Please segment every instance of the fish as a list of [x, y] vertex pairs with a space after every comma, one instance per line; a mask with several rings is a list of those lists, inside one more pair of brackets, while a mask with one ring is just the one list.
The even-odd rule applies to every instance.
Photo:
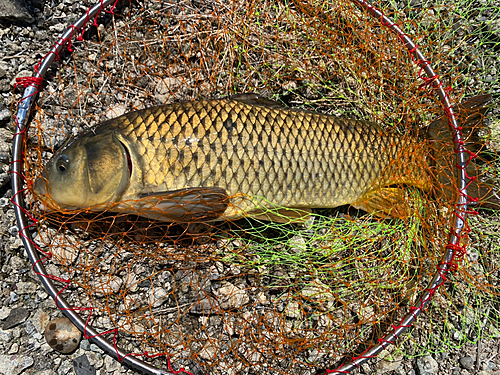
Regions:
[[[441, 152], [443, 141], [431, 143], [411, 135], [402, 135], [393, 130], [384, 130], [374, 122], [339, 117], [306, 110], [290, 108], [255, 94], [239, 94], [220, 99], [187, 101], [133, 111], [102, 123], [70, 140], [53, 155], [33, 185], [32, 191], [46, 210], [72, 210], [107, 211], [145, 216], [150, 219], [173, 222], [236, 220], [244, 217], [288, 223], [305, 222], [314, 208], [332, 208], [347, 205], [384, 217], [408, 218], [407, 191], [409, 187], [429, 192], [438, 181], [432, 173], [432, 165], [437, 163], [432, 151]], [[433, 129], [446, 124], [447, 118], [435, 120], [426, 131], [432, 136]], [[485, 95], [477, 99], [474, 111], [482, 111], [489, 97]]]

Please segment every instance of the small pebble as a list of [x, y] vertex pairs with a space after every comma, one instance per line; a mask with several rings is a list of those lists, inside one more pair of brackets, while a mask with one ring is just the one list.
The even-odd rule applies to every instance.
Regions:
[[[5, 321], [3, 327], [4, 330], [7, 330], [16, 326], [21, 323], [22, 323], [27, 319], [29, 315], [29, 311], [24, 308], [20, 307], [11, 310], [9, 315]], [[11, 300], [15, 302], [20, 298], [15, 293], [11, 292]], [[12, 298], [14, 293], [15, 297], [16, 296], [15, 300]]]
[[5, 306], [0, 308], [0, 320], [4, 320], [5, 319], [9, 316], [11, 309]]
[[473, 357], [469, 356], [462, 357], [459, 361], [462, 367], [468, 370], [471, 370], [474, 366], [475, 359]]
[[59, 352], [65, 354], [73, 352], [78, 347], [81, 337], [81, 333], [72, 323], [68, 318], [56, 318], [49, 322], [45, 330], [45, 338], [50, 347]]
[[89, 360], [86, 355], [81, 355], [83, 356], [78, 357], [73, 360], [73, 367], [76, 375], [95, 375], [96, 371], [95, 367], [90, 364]]
[[122, 367], [121, 366], [119, 362], [119, 361], [108, 355], [107, 354], [104, 358], [104, 368], [105, 366], [107, 372], [110, 373], [120, 373]]
[[86, 353], [85, 353], [91, 365], [97, 370], [98, 370], [103, 367], [104, 363], [103, 357], [100, 353], [96, 353], [96, 352], [91, 351]]
[[59, 375], [63, 375], [70, 374], [73, 366], [71, 361], [69, 359], [63, 361], [57, 370], [57, 374]]
[[0, 208], [4, 208], [5, 207], [10, 206], [10, 200], [4, 197], [0, 198]]
[[417, 360], [417, 365], [419, 372], [420, 375], [424, 375], [437, 373], [438, 369], [438, 364], [432, 356], [428, 355], [423, 357], [419, 357]]
[[18, 343], [13, 343], [8, 352], [8, 354], [16, 354], [18, 352], [19, 348], [19, 347]]
[[85, 351], [89, 351], [90, 349], [90, 342], [88, 340], [84, 339], [80, 342], [80, 348]]
[[27, 320], [24, 324], [24, 329], [27, 334], [32, 337], [34, 337], [33, 336], [36, 332], [37, 334], [35, 325], [29, 320]]
[[487, 371], [490, 370], [494, 370], [496, 368], [496, 364], [495, 363], [490, 361], [490, 362], [483, 363], [482, 368], [482, 369]]
[[11, 331], [0, 329], [0, 343], [6, 343], [13, 339], [13, 334]]
[[95, 344], [90, 344], [90, 349], [92, 352], [101, 353], [101, 354], [104, 353], [102, 349], [101, 349]]
[[467, 257], [470, 262], [477, 262], [479, 259], [479, 253], [474, 251], [469, 250], [467, 253]]
[[4, 109], [0, 111], [0, 121], [5, 121], [9, 119], [10, 119], [11, 113], [9, 109]]
[[37, 292], [37, 296], [42, 300], [46, 299], [48, 296], [48, 295], [45, 291], [41, 290], [40, 290], [38, 291]]
[[364, 374], [371, 374], [372, 372], [371, 368], [370, 367], [367, 363], [365, 363], [361, 365], [361, 369]]
[[21, 337], [21, 331], [20, 327], [15, 327], [12, 329], [12, 333], [13, 337], [17, 339]]
[[10, 294], [10, 298], [12, 302], [17, 302], [19, 299], [19, 297], [15, 292], [11, 292]]

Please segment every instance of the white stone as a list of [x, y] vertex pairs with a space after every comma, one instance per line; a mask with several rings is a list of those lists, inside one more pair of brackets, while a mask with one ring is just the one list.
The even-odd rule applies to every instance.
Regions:
[[90, 281], [89, 284], [96, 294], [107, 295], [118, 292], [122, 284], [122, 280], [117, 276], [110, 275], [106, 276], [98, 277]]
[[286, 316], [290, 318], [297, 318], [300, 316], [301, 312], [298, 302], [294, 301], [290, 301], [287, 305], [286, 310]]
[[26, 294], [32, 294], [36, 292], [37, 288], [37, 287], [34, 283], [30, 282], [19, 282], [15, 285], [17, 285], [17, 291], [16, 289], [17, 294], [21, 295]]
[[171, 78], [159, 78], [155, 87], [154, 92], [156, 101], [162, 104], [172, 100], [175, 98], [174, 94], [179, 88], [183, 83], [181, 79]]
[[48, 295], [45, 291], [39, 290], [37, 292], [37, 296], [42, 300], [46, 299], [48, 296]]
[[104, 358], [104, 367], [108, 373], [116, 372], [120, 372], [122, 368], [122, 367], [117, 360], [108, 355], [107, 354]]
[[19, 348], [19, 347], [18, 343], [13, 343], [8, 352], [8, 354], [16, 354], [18, 352]]
[[433, 374], [438, 372], [438, 364], [434, 358], [429, 355], [426, 356], [417, 358], [417, 365], [419, 372], [420, 375], [422, 375]]
[[166, 289], [159, 287], [161, 288], [155, 288], [154, 294], [154, 298], [153, 307], [159, 307], [165, 303], [165, 300], [168, 295], [168, 293]]
[[36, 375], [56, 375], [57, 373], [52, 369], [46, 369], [48, 370], [41, 371], [36, 373]]
[[120, 104], [110, 109], [109, 110], [106, 114], [105, 113], [106, 118], [111, 119], [118, 117], [122, 115], [127, 111], [128, 107], [124, 104]]
[[21, 328], [18, 326], [17, 326], [12, 329], [12, 334], [14, 338], [20, 338], [21, 336]]
[[262, 304], [267, 304], [268, 302], [267, 298], [264, 292], [259, 292], [256, 299], [257, 299], [258, 302]]
[[43, 339], [43, 341], [40, 347], [40, 351], [42, 355], [46, 355], [51, 352], [53, 352], [53, 350]]
[[3, 306], [4, 307], [0, 308], [0, 320], [4, 320], [5, 319], [9, 316], [11, 309], [7, 307]]
[[198, 355], [199, 355], [199, 357], [205, 360], [211, 360], [214, 358], [216, 351], [214, 347], [208, 342], [200, 351]]
[[64, 360], [61, 364], [57, 370], [57, 374], [60, 375], [65, 375], [70, 373], [70, 372], [73, 368], [72, 362], [69, 360]]
[[50, 317], [48, 314], [47, 315], [43, 309], [37, 309], [34, 313], [31, 319], [32, 322], [38, 333], [44, 333], [45, 328], [49, 321], [50, 321]]
[[293, 252], [298, 253], [300, 253], [306, 250], [306, 243], [305, 239], [301, 236], [294, 236], [289, 242], [288, 244], [291, 248]]
[[0, 341], [6, 343], [12, 340], [13, 336], [13, 333], [9, 330], [4, 330], [0, 328]]
[[226, 309], [235, 308], [239, 308], [245, 304], [249, 302], [249, 297], [244, 289], [240, 289], [231, 283], [225, 282], [219, 289], [216, 295], [220, 304], [221, 308]]
[[89, 361], [90, 365], [94, 366], [94, 367], [96, 370], [101, 368], [103, 365], [104, 361], [102, 355], [99, 353], [91, 351], [85, 353]]
[[384, 350], [377, 356], [379, 360], [374, 366], [377, 374], [380, 375], [392, 371], [396, 370], [401, 364], [403, 359], [401, 354], [391, 355], [390, 351]]

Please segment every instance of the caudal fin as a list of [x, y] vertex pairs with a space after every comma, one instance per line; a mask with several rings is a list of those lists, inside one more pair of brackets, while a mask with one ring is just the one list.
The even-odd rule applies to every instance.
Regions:
[[[453, 110], [462, 133], [466, 147], [473, 152], [479, 151], [485, 146], [480, 136], [480, 131], [485, 128], [483, 121], [484, 115], [488, 108], [488, 104], [493, 97], [489, 94], [475, 96], [458, 105], [454, 106]], [[453, 149], [452, 136], [448, 126], [448, 117], [444, 115], [442, 117], [434, 121], [423, 130], [427, 132], [426, 137], [431, 141], [444, 142], [443, 146]]]
[[[493, 182], [496, 176], [482, 167], [481, 162], [481, 153], [487, 148], [482, 134], [486, 129], [483, 122], [484, 115], [488, 108], [488, 104], [491, 100], [491, 95], [486, 94], [473, 97], [453, 108], [458, 124], [461, 129], [465, 146], [471, 152], [479, 156], [478, 158], [470, 158], [469, 154], [466, 155], [467, 163], [466, 173], [469, 177], [467, 189], [467, 194], [471, 203], [476, 202], [479, 206], [495, 209], [500, 209], [500, 197], [498, 188]], [[425, 130], [427, 139], [430, 145], [430, 153], [429, 157], [436, 184], [436, 195], [449, 199], [455, 200], [458, 191], [456, 182], [457, 178], [456, 159], [451, 131], [448, 126], [448, 118], [444, 116], [432, 122]]]
[[478, 205], [481, 207], [488, 208], [496, 210], [500, 210], [500, 195], [498, 185], [495, 184], [493, 179], [499, 176], [488, 176], [486, 171], [473, 159], [466, 168], [467, 175], [472, 178], [468, 183], [467, 190], [466, 188], [469, 203], [473, 205]]

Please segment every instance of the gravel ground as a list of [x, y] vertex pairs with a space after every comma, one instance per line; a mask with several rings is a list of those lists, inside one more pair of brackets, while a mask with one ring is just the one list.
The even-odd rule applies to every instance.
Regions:
[[[0, 225], [0, 249], [2, 253], [0, 260], [1, 301], [0, 310], [0, 374], [37, 374], [42, 375], [128, 373], [135, 373], [124, 367], [87, 340], [82, 340], [78, 348], [70, 354], [61, 354], [48, 345], [43, 335], [44, 329], [50, 319], [62, 316], [44, 290], [32, 270], [22, 243], [17, 234], [14, 212], [10, 203], [11, 195], [9, 168], [12, 127], [10, 112], [12, 87], [16, 77], [31, 76], [34, 64], [44, 56], [58, 36], [65, 30], [70, 16], [82, 14], [87, 8], [85, 2], [74, 3], [69, 1], [62, 2], [38, 0], [26, 3], [15, 0], [0, 0], [0, 209], [2, 213]], [[413, 359], [398, 357], [392, 362], [378, 361], [362, 366], [361, 373], [434, 374], [496, 374], [500, 358], [498, 354], [500, 343], [499, 339], [488, 339], [479, 344], [468, 344], [456, 349]]]

